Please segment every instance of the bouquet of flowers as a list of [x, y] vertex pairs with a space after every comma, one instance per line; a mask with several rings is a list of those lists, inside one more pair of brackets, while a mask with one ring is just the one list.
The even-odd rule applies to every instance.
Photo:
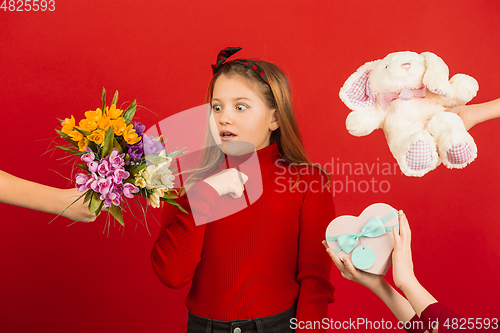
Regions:
[[76, 174], [75, 178], [77, 190], [84, 192], [80, 198], [85, 196], [84, 203], [90, 201], [89, 206], [90, 213], [98, 215], [104, 206], [123, 227], [123, 207], [125, 202], [129, 207], [127, 199], [131, 199], [138, 195], [146, 198], [149, 205], [157, 209], [160, 205], [160, 201], [164, 201], [186, 212], [175, 200], [178, 196], [173, 183], [175, 177], [172, 173], [171, 163], [173, 158], [182, 153], [182, 149], [167, 154], [161, 137], [151, 137], [144, 134], [145, 126], [139, 122], [132, 122], [137, 107], [135, 99], [125, 111], [117, 109], [118, 91], [116, 91], [110, 107], [106, 106], [106, 92], [103, 87], [102, 100], [102, 108], [85, 112], [85, 118], [79, 121], [77, 127], [73, 116], [64, 120], [59, 119], [62, 128], [56, 131], [69, 145], [57, 147], [79, 157], [84, 164], [77, 164], [84, 172]]

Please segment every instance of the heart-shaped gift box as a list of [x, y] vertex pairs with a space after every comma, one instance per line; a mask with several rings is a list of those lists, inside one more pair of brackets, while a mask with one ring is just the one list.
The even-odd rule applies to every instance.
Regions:
[[378, 203], [368, 206], [358, 217], [347, 215], [339, 216], [332, 221], [327, 228], [326, 233], [326, 239], [328, 246], [334, 250], [340, 258], [348, 256], [351, 260], [356, 268], [371, 273], [381, 275], [385, 275], [392, 262], [391, 254], [394, 247], [394, 240], [392, 232], [392, 228], [396, 225], [399, 229], [398, 211], [389, 205], [382, 203]]

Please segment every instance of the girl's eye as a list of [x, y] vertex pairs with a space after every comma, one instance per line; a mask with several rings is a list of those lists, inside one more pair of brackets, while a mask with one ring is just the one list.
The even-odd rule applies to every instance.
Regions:
[[218, 105], [214, 105], [212, 108], [213, 111], [215, 112], [219, 112], [221, 111], [221, 107]]
[[242, 104], [238, 104], [237, 107], [238, 110], [241, 111], [245, 110], [245, 109], [248, 107]]

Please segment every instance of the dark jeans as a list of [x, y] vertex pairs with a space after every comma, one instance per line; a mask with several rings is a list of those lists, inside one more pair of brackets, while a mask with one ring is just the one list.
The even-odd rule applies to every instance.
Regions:
[[293, 307], [283, 312], [271, 316], [253, 319], [243, 319], [228, 321], [222, 321], [204, 318], [196, 316], [189, 312], [188, 313], [187, 333], [286, 333], [293, 332], [296, 330], [290, 329], [290, 319], [296, 317], [296, 304]]

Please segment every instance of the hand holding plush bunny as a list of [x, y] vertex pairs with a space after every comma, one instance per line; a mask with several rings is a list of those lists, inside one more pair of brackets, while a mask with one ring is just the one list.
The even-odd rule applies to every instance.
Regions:
[[351, 135], [364, 136], [379, 128], [383, 129], [391, 152], [397, 161], [403, 173], [408, 176], [422, 176], [442, 163], [449, 168], [463, 168], [477, 157], [477, 148], [473, 139], [467, 131], [461, 118], [455, 113], [445, 112], [446, 108], [466, 104], [476, 95], [478, 88], [477, 80], [464, 74], [456, 74], [448, 81], [449, 70], [447, 66], [441, 58], [430, 52], [418, 54], [414, 52], [394, 52], [382, 59], [366, 63], [347, 79], [340, 91], [340, 98], [352, 111], [346, 119], [346, 126]]

